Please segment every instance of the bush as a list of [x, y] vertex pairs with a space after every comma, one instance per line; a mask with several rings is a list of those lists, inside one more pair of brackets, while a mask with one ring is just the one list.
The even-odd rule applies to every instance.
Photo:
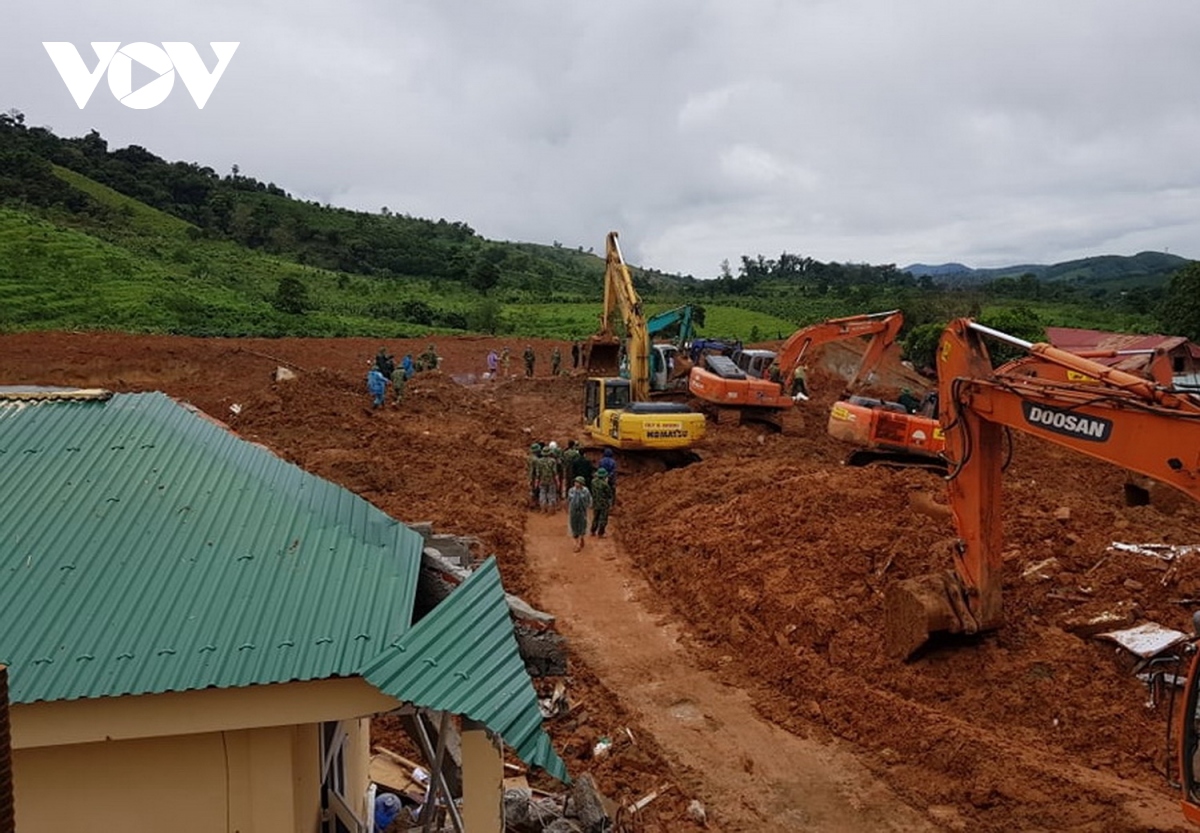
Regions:
[[286, 276], [279, 281], [276, 294], [272, 304], [278, 311], [292, 315], [300, 315], [311, 308], [306, 287], [302, 281], [293, 276]]

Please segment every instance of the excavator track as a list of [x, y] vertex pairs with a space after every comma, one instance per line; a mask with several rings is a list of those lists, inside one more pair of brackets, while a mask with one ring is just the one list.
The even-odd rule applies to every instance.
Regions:
[[944, 459], [927, 455], [877, 449], [861, 449], [851, 452], [843, 463], [848, 466], [861, 467], [876, 465], [897, 469], [906, 468], [922, 468], [945, 476], [948, 471], [948, 465]]

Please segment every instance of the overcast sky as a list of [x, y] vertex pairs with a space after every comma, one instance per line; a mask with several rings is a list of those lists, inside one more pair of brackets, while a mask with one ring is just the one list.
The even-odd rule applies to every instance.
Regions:
[[[787, 251], [826, 261], [909, 264], [957, 261], [981, 268], [1153, 250], [1200, 258], [1200, 7], [1196, 0], [988, 0], [403, 0], [180, 2], [162, 0], [6, 4], [0, 39], [0, 110], [19, 108], [28, 120], [72, 137], [97, 128], [114, 148], [136, 143], [165, 158], [200, 162], [226, 174], [232, 166], [299, 196], [343, 206], [465, 221], [485, 237], [601, 248], [606, 231], [619, 230], [627, 261], [668, 271], [711, 278], [722, 260]], [[210, 69], [217, 63], [209, 41], [241, 42], [206, 106], [199, 110], [177, 76], [171, 96], [154, 109], [134, 110], [117, 101], [104, 79], [81, 111], [41, 42], [73, 42], [90, 70], [97, 63], [90, 41], [192, 42]], [[133, 88], [155, 76], [139, 69]]]

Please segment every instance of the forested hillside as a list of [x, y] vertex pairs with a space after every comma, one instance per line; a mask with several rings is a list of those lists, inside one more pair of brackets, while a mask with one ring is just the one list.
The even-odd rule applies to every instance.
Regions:
[[[603, 261], [588, 248], [485, 240], [462, 219], [426, 219], [407, 215], [401, 205], [364, 213], [292, 198], [283, 187], [234, 170], [223, 174], [196, 162], [167, 161], [139, 146], [111, 149], [100, 134], [61, 138], [12, 111], [0, 115], [0, 329], [103, 329], [225, 335], [415, 335], [436, 330], [579, 337], [595, 330], [603, 289]], [[1185, 330], [1191, 325], [1167, 299], [1169, 275], [1187, 260], [1148, 253], [1132, 257], [1104, 256], [1066, 263], [964, 282], [952, 268], [919, 275], [891, 264], [827, 263], [786, 251], [776, 258], [743, 254], [736, 265], [715, 263], [712, 276], [677, 275], [632, 267], [635, 284], [651, 312], [690, 302], [705, 307], [706, 334], [754, 340], [781, 337], [800, 325], [831, 316], [891, 308], [903, 308], [909, 328], [935, 328], [954, 315], [977, 315], [1035, 336], [1046, 324], [1149, 331], [1168, 323]], [[598, 249], [607, 229], [596, 229]]]

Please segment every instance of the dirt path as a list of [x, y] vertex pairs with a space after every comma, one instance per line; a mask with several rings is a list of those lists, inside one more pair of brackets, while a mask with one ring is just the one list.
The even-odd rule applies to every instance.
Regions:
[[669, 756], [700, 775], [712, 827], [725, 831], [845, 831], [921, 831], [937, 829], [928, 819], [902, 802], [844, 750], [796, 737], [759, 718], [745, 692], [725, 686], [695, 664], [679, 640], [679, 627], [652, 614], [645, 603], [652, 592], [619, 552], [612, 538], [589, 538], [583, 553], [575, 554], [565, 530], [566, 518], [562, 516], [530, 515], [525, 532], [526, 554], [540, 589], [540, 603], [558, 617], [558, 627], [608, 687], [620, 694], [624, 706], [634, 712]]

